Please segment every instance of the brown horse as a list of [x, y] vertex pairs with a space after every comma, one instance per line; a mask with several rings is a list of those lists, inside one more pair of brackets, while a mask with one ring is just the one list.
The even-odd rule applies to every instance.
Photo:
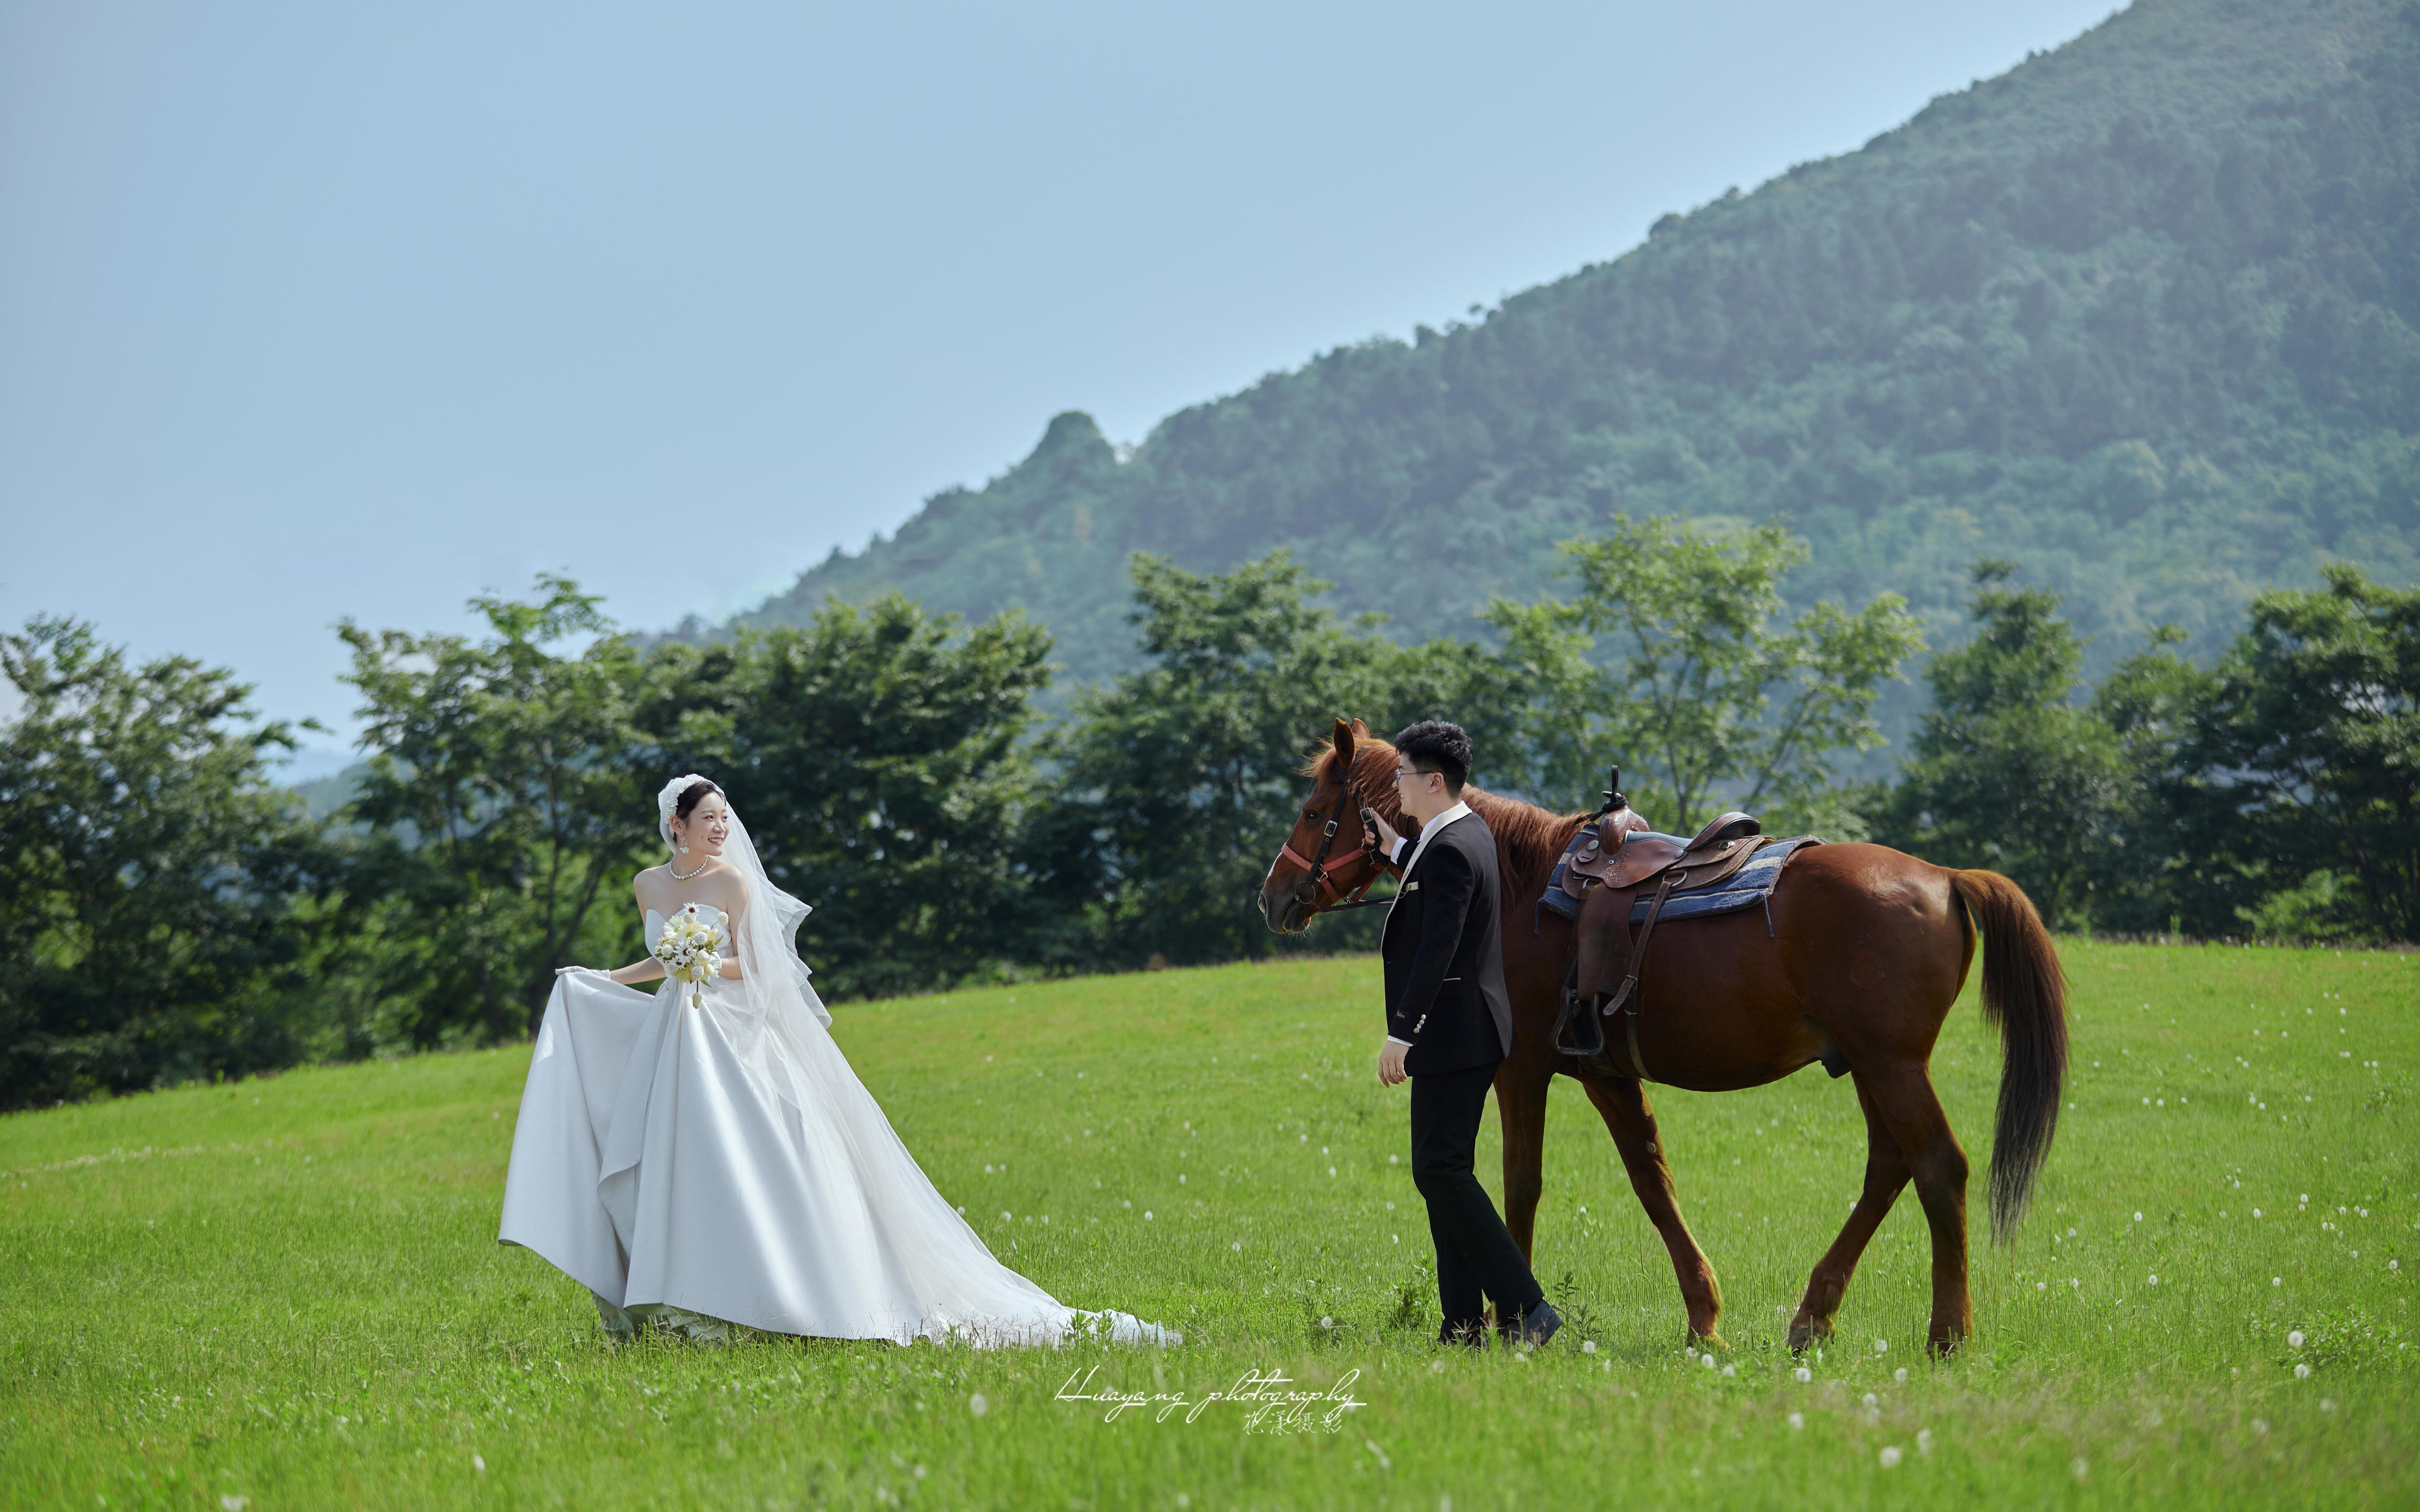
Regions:
[[[1823, 844], [1792, 855], [1765, 910], [1693, 919], [1657, 931], [1638, 988], [1640, 1062], [1656, 1080], [1698, 1091], [1735, 1090], [1773, 1082], [1821, 1059], [1847, 1064], [1868, 1125], [1869, 1153], [1863, 1189], [1845, 1227], [1814, 1269], [1788, 1335], [1796, 1350], [1829, 1335], [1858, 1258], [1903, 1187], [1913, 1180], [1930, 1227], [1933, 1258], [1929, 1348], [1946, 1354], [1973, 1331], [1964, 1208], [1968, 1164], [1929, 1079], [1929, 1060], [1940, 1028], [1963, 985], [1979, 928], [1984, 947], [1983, 1012], [2001, 1031], [2005, 1057], [1990, 1180], [1993, 1234], [2000, 1238], [2019, 1220], [2054, 1134], [2067, 1052], [2063, 975], [2050, 938], [2024, 892], [1997, 872], [1944, 869], [1878, 844]], [[1558, 1071], [1579, 1080], [1607, 1125], [1635, 1190], [1675, 1264], [1692, 1338], [1719, 1343], [1720, 1292], [1714, 1273], [1683, 1219], [1651, 1105], [1639, 1079], [1599, 1072], [1554, 1049], [1551, 1035], [1576, 946], [1573, 923], [1532, 907], [1584, 814], [1559, 814], [1466, 786], [1463, 797], [1496, 836], [1502, 881], [1503, 958], [1516, 1041], [1494, 1078], [1503, 1138], [1505, 1220], [1527, 1256], [1532, 1250], [1547, 1092]], [[1358, 722], [1338, 721], [1331, 745], [1305, 766], [1315, 785], [1259, 897], [1270, 928], [1289, 933], [1376, 879], [1354, 802], [1345, 802], [1324, 886], [1308, 866], [1349, 773], [1357, 798], [1404, 829], [1394, 793], [1395, 750]]]

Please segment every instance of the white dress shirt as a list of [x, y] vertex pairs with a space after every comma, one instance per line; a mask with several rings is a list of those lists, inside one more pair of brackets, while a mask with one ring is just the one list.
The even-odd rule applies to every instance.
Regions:
[[[1422, 826], [1408, 860], [1403, 862], [1403, 880], [1407, 884], [1413, 870], [1431, 839], [1450, 824], [1473, 812], [1466, 803], [1459, 800]], [[1388, 859], [1392, 860], [1401, 856], [1407, 838], [1399, 834]], [[1387, 1042], [1410, 1047], [1410, 1042], [1388, 1034]]]

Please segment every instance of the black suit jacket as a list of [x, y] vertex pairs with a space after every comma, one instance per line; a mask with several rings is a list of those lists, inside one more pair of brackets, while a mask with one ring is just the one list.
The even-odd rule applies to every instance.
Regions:
[[1514, 1041], [1502, 964], [1499, 875], [1496, 844], [1489, 829], [1475, 812], [1459, 817], [1435, 834], [1407, 874], [1387, 918], [1381, 940], [1388, 1035], [1407, 1041], [1405, 1072], [1417, 1075], [1465, 1070], [1507, 1057]]

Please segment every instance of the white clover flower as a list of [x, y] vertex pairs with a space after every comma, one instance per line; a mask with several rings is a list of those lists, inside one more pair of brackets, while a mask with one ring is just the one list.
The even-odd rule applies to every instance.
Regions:
[[988, 1401], [983, 1393], [971, 1394], [969, 1404], [970, 1411], [972, 1415], [979, 1417], [985, 1415], [988, 1410]]
[[1883, 1469], [1896, 1468], [1900, 1464], [1901, 1458], [1901, 1449], [1896, 1445], [1886, 1445], [1880, 1452], [1880, 1463]]
[[1788, 1414], [1786, 1421], [1792, 1430], [1803, 1430], [1805, 1427], [1805, 1420], [1803, 1412], [1793, 1412]]
[[2298, 1363], [2295, 1366], [2294, 1373], [2297, 1379], [2306, 1379], [2311, 1373], [2311, 1368], [2307, 1363]]
[[2305, 1342], [2305, 1334], [2300, 1330], [2293, 1330], [2288, 1335], [2288, 1341], [2290, 1347], [2298, 1349], [2303, 1347]]
[[1793, 1374], [1794, 1380], [1801, 1383], [1810, 1382], [1812, 1378], [1811, 1369], [1803, 1365], [1794, 1369]]

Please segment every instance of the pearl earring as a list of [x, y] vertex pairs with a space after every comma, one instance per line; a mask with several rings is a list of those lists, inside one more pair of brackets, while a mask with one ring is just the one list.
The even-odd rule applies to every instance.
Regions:
[[677, 848], [678, 854], [686, 856], [690, 851], [690, 846], [686, 843], [680, 843]]

